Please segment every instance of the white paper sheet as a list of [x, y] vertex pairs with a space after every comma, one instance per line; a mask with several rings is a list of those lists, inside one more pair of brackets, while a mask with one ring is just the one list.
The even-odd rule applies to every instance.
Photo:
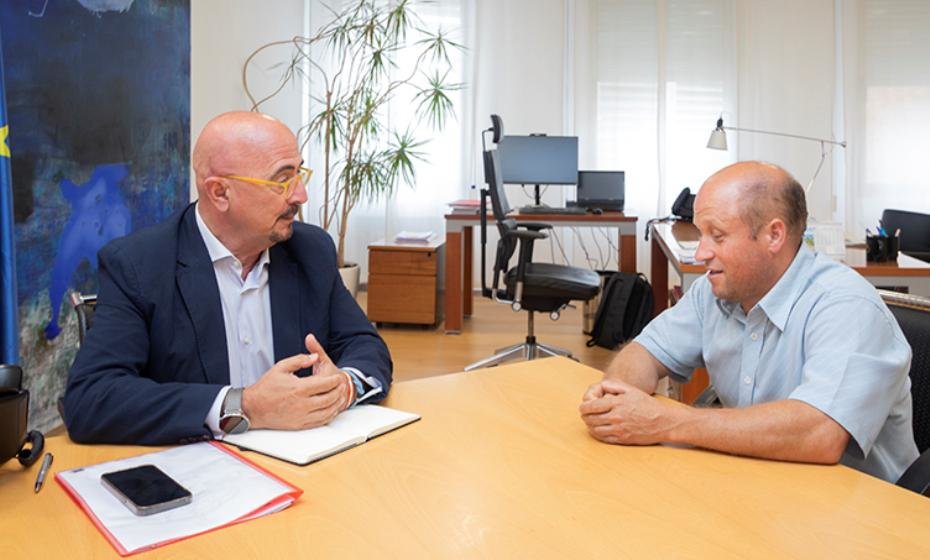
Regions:
[[[283, 495], [295, 493], [295, 489], [284, 484], [235, 456], [209, 443], [204, 442], [62, 472], [57, 475], [72, 488], [106, 530], [130, 553], [162, 543], [204, 532], [233, 523], [241, 518], [253, 519], [258, 509], [265, 514], [280, 510], [282, 506], [262, 507]], [[144, 464], [154, 464], [193, 494], [192, 502], [185, 506], [148, 516], [136, 516], [102, 485], [99, 475]], [[293, 503], [292, 498], [283, 505]]]

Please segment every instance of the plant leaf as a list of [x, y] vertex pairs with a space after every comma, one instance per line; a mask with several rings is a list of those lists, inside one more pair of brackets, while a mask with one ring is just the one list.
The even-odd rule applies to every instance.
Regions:
[[435, 129], [442, 129], [448, 116], [454, 116], [454, 106], [448, 95], [449, 92], [464, 88], [464, 84], [449, 84], [445, 83], [448, 73], [440, 77], [437, 70], [432, 76], [426, 76], [427, 85], [419, 90], [413, 100], [419, 100], [417, 111], [421, 118], [425, 118]]

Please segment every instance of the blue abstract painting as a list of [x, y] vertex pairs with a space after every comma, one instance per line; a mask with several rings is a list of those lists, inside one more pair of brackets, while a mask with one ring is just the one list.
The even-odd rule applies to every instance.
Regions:
[[31, 394], [30, 426], [44, 430], [60, 422], [55, 407], [77, 347], [76, 321], [67, 298], [68, 291], [96, 293], [97, 251], [109, 241], [141, 227], [157, 223], [187, 203], [189, 186], [190, 66], [190, 15], [189, 0], [20, 0], [0, 3], [0, 24], [5, 70], [13, 189], [21, 360]]

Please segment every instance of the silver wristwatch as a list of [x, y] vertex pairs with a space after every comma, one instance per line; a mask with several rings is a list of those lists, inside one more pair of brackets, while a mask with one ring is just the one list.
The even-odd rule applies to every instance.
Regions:
[[227, 434], [240, 434], [246, 432], [250, 427], [250, 422], [242, 408], [242, 402], [243, 388], [230, 388], [227, 393], [222, 404], [219, 422], [219, 426], [222, 431]]

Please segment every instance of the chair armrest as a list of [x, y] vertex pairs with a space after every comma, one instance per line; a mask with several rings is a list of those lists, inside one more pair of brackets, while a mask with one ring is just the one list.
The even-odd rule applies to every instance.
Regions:
[[517, 271], [517, 281], [522, 282], [525, 276], [525, 271], [527, 264], [531, 262], [533, 253], [535, 240], [548, 238], [547, 234], [539, 231], [521, 230], [514, 230], [509, 234], [517, 237], [520, 241]]
[[930, 497], [930, 449], [927, 449], [909, 466], [896, 483], [897, 485], [923, 495]]
[[517, 227], [522, 227], [534, 231], [539, 231], [543, 229], [551, 229], [553, 228], [552, 224], [540, 222], [525, 222], [521, 221], [516, 223]]
[[521, 284], [525, 278], [526, 267], [532, 260], [535, 240], [548, 238], [547, 234], [539, 231], [527, 230], [515, 230], [506, 231], [505, 236], [519, 239], [519, 249], [517, 266], [516, 281]]
[[532, 241], [538, 239], [544, 239], [548, 238], [548, 234], [533, 230], [512, 230], [506, 233], [507, 236], [512, 236], [516, 237], [522, 241], [524, 240], [528, 240]]

